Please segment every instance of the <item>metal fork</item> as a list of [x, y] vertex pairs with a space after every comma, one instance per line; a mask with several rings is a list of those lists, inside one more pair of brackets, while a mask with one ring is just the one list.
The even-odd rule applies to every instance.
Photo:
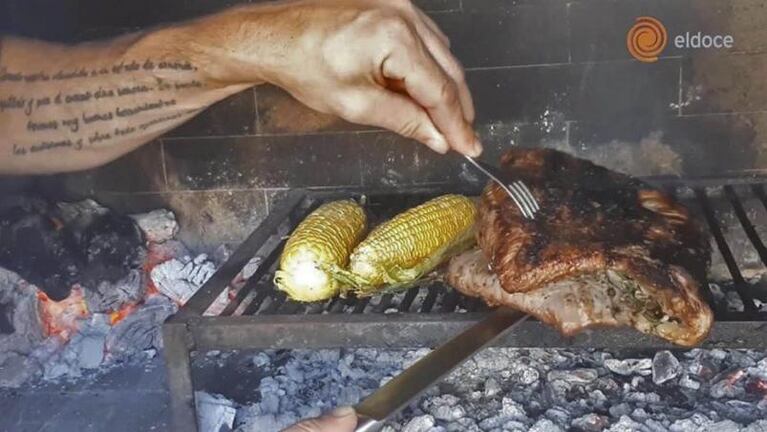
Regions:
[[521, 181], [514, 181], [506, 182], [502, 180], [507, 177], [505, 173], [493, 166], [475, 159], [469, 156], [463, 155], [471, 164], [488, 177], [495, 182], [509, 195], [524, 217], [531, 220], [535, 218], [535, 214], [540, 210], [539, 204], [525, 183]]

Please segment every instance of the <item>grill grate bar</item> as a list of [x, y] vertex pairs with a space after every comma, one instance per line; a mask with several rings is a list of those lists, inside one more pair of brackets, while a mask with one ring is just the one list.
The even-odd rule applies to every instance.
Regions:
[[248, 305], [242, 315], [252, 315], [256, 313], [260, 308], [262, 304], [273, 291], [273, 287], [270, 280], [268, 284], [262, 280], [255, 289], [257, 294], [252, 303]]
[[748, 313], [756, 313], [757, 309], [754, 303], [753, 298], [747, 289], [746, 284], [723, 234], [707, 196], [703, 190], [696, 188], [695, 194], [702, 209], [710, 230], [716, 242], [718, 248], [733, 279], [735, 289], [744, 304], [744, 311]]
[[[255, 283], [250, 283], [250, 281], [258, 281], [265, 273], [270, 275], [275, 273], [274, 272], [277, 260], [281, 254], [286, 241], [282, 240], [277, 247], [270, 251], [265, 258], [263, 258], [257, 269], [250, 277], [244, 286], [236, 293], [235, 298], [231, 300], [227, 307], [222, 315], [227, 316], [231, 315], [248, 296], [252, 297], [251, 293], [256, 285]], [[266, 269], [270, 270], [267, 273]]]
[[230, 316], [236, 312], [242, 304], [249, 304], [257, 294], [256, 290], [254, 289], [256, 285], [256, 278], [250, 278], [245, 284], [236, 294], [234, 299], [230, 300], [225, 309], [222, 311], [221, 316]]
[[267, 305], [261, 313], [263, 315], [269, 315], [276, 314], [280, 308], [285, 302], [287, 297], [284, 292], [280, 291], [270, 297], [271, 302]]
[[767, 248], [762, 241], [753, 224], [747, 214], [737, 194], [730, 185], [724, 187], [724, 192], [734, 209], [736, 215], [742, 227], [746, 233], [750, 241], [756, 250], [763, 264], [767, 265]]
[[390, 306], [393, 298], [393, 294], [387, 293], [382, 296], [379, 303], [372, 309], [376, 313], [384, 313]]
[[403, 299], [401, 303], [399, 304], [398, 309], [401, 312], [407, 312], [410, 308], [417, 295], [420, 290], [419, 286], [408, 290]]
[[434, 305], [438, 296], [440, 291], [440, 287], [436, 284], [431, 284], [428, 289], [428, 293], [421, 306], [420, 311], [422, 313], [429, 313]]

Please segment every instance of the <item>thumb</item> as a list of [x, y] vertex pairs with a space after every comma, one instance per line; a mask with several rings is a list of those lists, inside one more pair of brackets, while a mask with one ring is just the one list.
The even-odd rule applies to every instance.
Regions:
[[318, 418], [305, 420], [284, 430], [283, 432], [353, 432], [357, 424], [357, 417], [353, 407], [341, 407], [324, 416]]

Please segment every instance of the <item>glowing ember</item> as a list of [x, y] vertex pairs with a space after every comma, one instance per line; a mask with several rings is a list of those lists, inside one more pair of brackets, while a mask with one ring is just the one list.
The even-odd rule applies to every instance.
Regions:
[[109, 317], [110, 321], [110, 325], [114, 326], [137, 309], [138, 306], [135, 304], [129, 304], [116, 311], [110, 313]]
[[741, 369], [732, 373], [728, 378], [728, 384], [732, 386], [733, 385], [738, 381], [745, 375], [745, 371]]
[[[173, 254], [167, 249], [151, 243], [148, 247], [148, 252], [142, 268], [145, 275], [150, 275], [152, 270], [157, 266], [173, 258]], [[146, 277], [146, 296], [148, 297], [154, 295], [159, 294], [159, 291], [150, 277]]]
[[767, 380], [756, 377], [749, 381], [746, 385], [746, 390], [752, 393], [756, 393], [764, 395], [767, 395]]
[[66, 298], [58, 302], [52, 300], [42, 291], [37, 291], [38, 304], [40, 316], [45, 336], [60, 336], [63, 340], [68, 340], [72, 334], [78, 330], [78, 324], [77, 320], [89, 316], [88, 308], [84, 298], [82, 287], [77, 286], [72, 288], [70, 295]]

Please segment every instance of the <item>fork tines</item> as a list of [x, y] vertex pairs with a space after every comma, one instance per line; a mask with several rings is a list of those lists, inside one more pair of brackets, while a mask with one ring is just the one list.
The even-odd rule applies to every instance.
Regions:
[[506, 186], [507, 192], [520, 210], [525, 218], [534, 219], [536, 214], [540, 209], [538, 202], [524, 182], [520, 181], [516, 181]]

